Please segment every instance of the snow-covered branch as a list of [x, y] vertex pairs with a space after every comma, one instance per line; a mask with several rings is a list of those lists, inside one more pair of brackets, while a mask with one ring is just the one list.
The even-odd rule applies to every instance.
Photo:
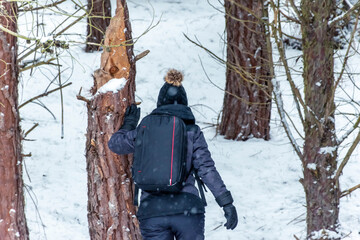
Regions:
[[332, 27], [338, 22], [346, 18], [354, 12], [354, 11], [359, 9], [360, 7], [360, 1], [359, 1], [354, 5], [353, 5], [348, 1], [346, 1], [349, 6], [351, 6], [351, 8], [346, 12], [336, 17], [330, 21], [328, 23], [329, 26]]
[[359, 127], [360, 121], [360, 115], [357, 120], [353, 126], [341, 137], [337, 140], [337, 145], [339, 145], [346, 139], [347, 139], [352, 132]]
[[281, 120], [282, 124], [289, 139], [295, 151], [301, 160], [303, 160], [303, 155], [300, 148], [295, 139], [287, 122], [285, 114], [284, 106], [281, 94], [280, 87], [280, 83], [277, 81], [273, 79], [272, 84], [273, 82], [274, 90], [273, 90], [275, 97], [275, 102], [277, 106], [278, 110]]

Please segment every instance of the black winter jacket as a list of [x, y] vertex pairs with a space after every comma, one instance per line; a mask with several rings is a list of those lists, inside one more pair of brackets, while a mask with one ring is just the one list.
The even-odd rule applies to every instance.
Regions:
[[[187, 162], [186, 166], [187, 172], [191, 171], [192, 167], [197, 170], [199, 176], [214, 196], [215, 198], [227, 192], [226, 186], [222, 180], [220, 175], [216, 169], [203, 134], [199, 127], [195, 123], [195, 119], [190, 108], [184, 105], [177, 104], [173, 105], [164, 105], [157, 108], [152, 113], [175, 115], [183, 120], [188, 126], [187, 139]], [[195, 186], [195, 177], [191, 174], [186, 181], [185, 185], [180, 194], [152, 194], [142, 191], [140, 206], [137, 215], [140, 220], [146, 218], [158, 216], [178, 214], [195, 214], [204, 212], [204, 207], [200, 198], [198, 190]], [[118, 154], [128, 154], [134, 152], [134, 145], [137, 133], [137, 129], [129, 131], [129, 130], [119, 129], [111, 138], [108, 143], [109, 148], [114, 152]]]

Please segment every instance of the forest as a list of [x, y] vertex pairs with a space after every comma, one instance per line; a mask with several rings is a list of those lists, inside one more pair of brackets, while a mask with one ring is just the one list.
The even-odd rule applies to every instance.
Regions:
[[360, 240], [360, 166], [359, 162], [360, 122], [360, 67], [360, 33], [359, 28], [360, 0], [192, 0], [0, 0], [0, 240], [106, 240], [142, 240], [134, 203], [134, 187], [131, 170], [134, 154], [116, 155], [108, 147], [109, 138], [123, 125], [126, 108], [135, 102], [141, 109], [141, 119], [157, 108], [158, 95], [168, 69], [179, 69], [183, 74], [188, 103], [205, 138], [218, 170], [232, 195], [238, 216], [238, 226], [233, 230], [226, 230], [224, 213], [211, 191], [206, 191], [205, 239], [296, 240]]

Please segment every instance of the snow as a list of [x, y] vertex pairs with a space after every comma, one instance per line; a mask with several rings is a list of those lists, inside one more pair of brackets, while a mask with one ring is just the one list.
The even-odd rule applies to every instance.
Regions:
[[[209, 78], [218, 86], [225, 86], [225, 68], [202, 50], [185, 39], [183, 32], [192, 39], [196, 38], [206, 47], [222, 58], [226, 58], [226, 49], [223, 44], [225, 20], [223, 14], [204, 1], [197, 0], [191, 1], [159, 0], [146, 1], [134, 0], [128, 2], [129, 11], [134, 39], [146, 31], [152, 20], [156, 22], [160, 20], [159, 24], [140, 38], [135, 44], [135, 55], [149, 49], [150, 53], [136, 63], [136, 101], [141, 101], [141, 116], [143, 117], [156, 107], [157, 96], [167, 69], [174, 68], [184, 71], [184, 84], [191, 107], [200, 126], [203, 130], [216, 165], [228, 188], [232, 192], [240, 223], [234, 231], [226, 230], [223, 226], [225, 222], [224, 213], [217, 205], [211, 193], [206, 193], [208, 205], [206, 209], [205, 236], [208, 240], [228, 239], [237, 240], [281, 240], [294, 239], [294, 234], [300, 239], [306, 238], [306, 207], [305, 194], [299, 180], [302, 176], [302, 166], [284, 131], [274, 102], [271, 123], [271, 141], [253, 139], [243, 142], [225, 140], [222, 136], [216, 135], [215, 128], [209, 126], [216, 123], [222, 107], [224, 92], [209, 82], [201, 66], [200, 59]], [[73, 82], [72, 85], [63, 89], [64, 103], [64, 139], [61, 139], [61, 124], [60, 91], [39, 99], [41, 103], [25, 105], [21, 110], [22, 126], [24, 132], [38, 122], [38, 127], [27, 136], [27, 140], [36, 140], [23, 142], [23, 152], [33, 156], [24, 158], [24, 173], [27, 221], [31, 240], [89, 240], [87, 217], [87, 180], [85, 152], [85, 136], [87, 124], [87, 109], [85, 103], [76, 99], [79, 89], [83, 88], [82, 95], [89, 98], [93, 81], [91, 75], [100, 65], [100, 53], [84, 53], [84, 45], [70, 44], [71, 53], [64, 49], [59, 60], [62, 67], [62, 82]], [[56, 77], [57, 68], [50, 66], [42, 66], [30, 75], [30, 71], [22, 72], [19, 93], [20, 103], [45, 91], [49, 87], [59, 87]], [[349, 240], [360, 240], [359, 230], [360, 222], [360, 190], [354, 192], [341, 200], [340, 219], [341, 229]], [[277, 77], [274, 82], [276, 97], [282, 96], [281, 108], [287, 109], [290, 116], [296, 116], [297, 111], [292, 102], [283, 72], [277, 67]], [[341, 179], [341, 188], [346, 191], [360, 182], [359, 152], [357, 148], [354, 155], [350, 160]], [[40, 27], [38, 38], [46, 39], [47, 34], [64, 21], [54, 13], [49, 14], [41, 10], [46, 20], [45, 31]], [[86, 34], [86, 18], [72, 28], [61, 39], [84, 42]], [[22, 12], [19, 18], [20, 34], [33, 36], [32, 17], [30, 13], [25, 16]], [[123, 79], [114, 79], [102, 88], [100, 93], [120, 90]], [[287, 53], [293, 67], [301, 52], [289, 49]], [[57, 7], [70, 12], [77, 11], [71, 1], [67, 1]], [[294, 132], [292, 138], [301, 152], [302, 139]], [[349, 64], [352, 66], [351, 72], [358, 70], [359, 57]], [[339, 160], [346, 152], [347, 147], [339, 150]], [[221, 10], [221, 4], [216, 0], [209, 1]], [[301, 87], [301, 74], [293, 80]], [[285, 30], [291, 33], [300, 29], [292, 29], [288, 26]], [[294, 124], [301, 127], [299, 118], [295, 118]], [[344, 106], [343, 110], [354, 111], [350, 106]], [[345, 125], [338, 122], [340, 130]], [[38, 105], [45, 104], [48, 110]], [[290, 130], [293, 126], [285, 122]], [[345, 142], [351, 144], [352, 137]], [[278, 58], [275, 51], [274, 61]], [[34, 55], [25, 59], [32, 60]], [[360, 96], [354, 92], [353, 96]], [[88, 2], [83, 0], [82, 5]], [[116, 1], [112, 0], [113, 7]]]
[[337, 238], [339, 238], [344, 237], [340, 235], [342, 234], [339, 234], [333, 231], [325, 229], [324, 229], [322, 230], [321, 230], [314, 232], [311, 233], [311, 239], [314, 240], [318, 239], [322, 239], [322, 237]]
[[98, 88], [97, 94], [96, 92], [95, 96], [102, 93], [111, 92], [115, 93], [116, 92], [120, 91], [125, 85], [127, 80], [125, 78], [121, 78], [119, 79], [115, 78], [110, 80], [99, 89]]
[[0, 89], [3, 90], [8, 90], [10, 88], [8, 87], [10, 86], [6, 85], [2, 88]]
[[329, 155], [333, 156], [333, 154], [336, 150], [337, 148], [333, 146], [332, 147], [328, 146], [329, 147], [324, 147], [320, 148], [319, 153], [322, 154], [331, 154]]
[[312, 170], [316, 170], [317, 165], [314, 163], [308, 163], [307, 166], [308, 169]]

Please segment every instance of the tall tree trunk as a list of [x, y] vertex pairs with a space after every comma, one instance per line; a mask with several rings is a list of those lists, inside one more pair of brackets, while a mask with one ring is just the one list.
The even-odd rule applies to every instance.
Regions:
[[[268, 140], [270, 137], [269, 133], [270, 127], [269, 128], [271, 109], [271, 97], [272, 89], [270, 69], [271, 66], [266, 38], [265, 26], [265, 22], [260, 20], [267, 16], [267, 8], [264, 8], [264, 0], [225, 0], [227, 40], [227, 59], [226, 82], [226, 89], [223, 106], [223, 112], [219, 129], [220, 134], [225, 136], [225, 138], [237, 140], [246, 140], [252, 137]], [[255, 16], [250, 13], [247, 9], [250, 9]]]
[[109, 25], [111, 17], [111, 0], [88, 0], [88, 11], [89, 15], [87, 19], [88, 24], [87, 27], [87, 42], [85, 50], [87, 52], [91, 52], [100, 50], [100, 47], [95, 45], [89, 44], [90, 43], [102, 44], [103, 42], [106, 29]]
[[307, 228], [308, 240], [315, 233], [322, 235], [322, 239], [341, 239], [338, 237], [325, 236], [327, 231], [337, 232], [338, 222], [340, 189], [336, 188], [336, 183], [334, 178], [337, 165], [337, 154], [334, 113], [335, 105], [332, 97], [334, 89], [334, 45], [333, 38], [335, 30], [329, 27], [329, 21], [331, 17], [335, 16], [335, 0], [323, 0], [319, 1], [307, 0], [302, 0], [301, 4], [302, 20], [302, 28], [303, 50], [304, 68], [303, 72], [305, 97], [305, 103], [308, 109], [305, 119], [304, 166], [304, 174], [303, 185], [306, 193], [307, 211]]
[[[135, 80], [135, 63], [133, 53], [133, 48], [131, 39], [131, 29], [126, 1], [124, 0], [118, 0], [116, 14], [112, 20], [106, 32], [105, 45], [118, 45], [118, 47], [106, 48], [102, 54], [101, 59], [101, 67], [94, 74], [93, 98], [88, 103], [88, 122], [86, 151], [88, 178], [88, 219], [91, 239], [101, 240], [110, 239], [116, 240], [141, 239], [138, 222], [135, 216], [135, 208], [133, 205], [133, 185], [131, 179], [131, 175], [130, 166], [132, 162], [132, 155], [126, 155], [119, 156], [111, 152], [107, 147], [107, 143], [113, 133], [119, 129], [122, 123], [126, 107], [134, 102]], [[115, 92], [109, 91], [104, 93], [97, 91], [110, 80], [119, 82], [123, 77], [127, 80], [125, 86], [119, 91]], [[129, 41], [126, 46], [121, 46], [125, 41]]]
[[[22, 162], [21, 131], [19, 123], [20, 118], [18, 108], [18, 79], [17, 50], [17, 38], [5, 32], [0, 31], [0, 240], [25, 240], [29, 239], [24, 210], [23, 182], [22, 177]], [[0, 1], [0, 25], [14, 32], [17, 32], [17, 2]]]

